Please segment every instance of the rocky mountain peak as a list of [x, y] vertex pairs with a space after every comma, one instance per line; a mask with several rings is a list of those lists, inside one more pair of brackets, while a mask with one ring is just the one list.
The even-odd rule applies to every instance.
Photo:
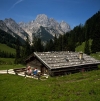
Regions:
[[39, 14], [39, 16], [38, 14], [35, 20], [43, 20], [41, 19], [45, 20], [48, 19], [47, 15], [43, 14]]
[[19, 36], [24, 39], [26, 39], [26, 38], [28, 35], [31, 42], [33, 41], [33, 37], [36, 36], [38, 36], [42, 38], [43, 39], [48, 39], [53, 37], [54, 35], [55, 37], [55, 33], [58, 37], [60, 34], [62, 35], [67, 32], [71, 30], [69, 25], [64, 21], [60, 22], [62, 23], [57, 22], [54, 18], [50, 18], [46, 15], [45, 14], [41, 14], [37, 15], [37, 16], [35, 20], [34, 19], [31, 21], [27, 23], [22, 22], [18, 23], [14, 22], [16, 21], [11, 18], [6, 18], [6, 19], [2, 21], [1, 19], [0, 22], [0, 29], [2, 29], [7, 32], [9, 31], [10, 34], [11, 32], [13, 36], [13, 33], [17, 34]]
[[34, 22], [36, 24], [39, 26], [47, 27], [49, 23], [49, 19], [48, 19], [47, 15], [43, 14], [39, 14], [39, 16], [38, 14]]
[[70, 26], [64, 21], [63, 20], [60, 24], [61, 28], [64, 32], [70, 31]]
[[0, 29], [4, 30], [6, 32], [9, 30], [4, 21], [2, 20], [0, 20]]
[[60, 34], [63, 34], [69, 31], [70, 31], [70, 27], [67, 23], [63, 21], [60, 23], [56, 21], [56, 20], [52, 18], [48, 18], [48, 16], [44, 14], [40, 14], [38, 15], [37, 15], [36, 19], [31, 21], [28, 23], [21, 23], [19, 24], [21, 28], [22, 27], [29, 35], [31, 40], [34, 39], [31, 37], [37, 34], [41, 34], [42, 36], [42, 33], [40, 33], [44, 31], [42, 31], [41, 30], [41, 26], [45, 28], [42, 28], [42, 30], [45, 30], [46, 33], [49, 33], [53, 36], [55, 36], [56, 33], [58, 37]]
[[6, 23], [7, 27], [13, 30], [17, 29], [15, 28], [21, 28], [19, 26], [13, 19], [9, 18], [7, 20], [7, 18], [3, 21]]
[[6, 25], [10, 30], [18, 35], [22, 38], [25, 39], [27, 35], [28, 37], [28, 34], [15, 22], [16, 21], [11, 18], [6, 18], [4, 21]]

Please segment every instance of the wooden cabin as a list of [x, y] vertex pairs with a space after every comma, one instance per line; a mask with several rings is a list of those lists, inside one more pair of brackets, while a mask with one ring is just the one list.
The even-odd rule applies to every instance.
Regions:
[[62, 75], [72, 73], [83, 71], [86, 71], [98, 69], [98, 64], [100, 64], [100, 61], [95, 59], [92, 57], [81, 52], [80, 53], [78, 52], [60, 51], [62, 52], [35, 52], [28, 57], [25, 61], [26, 62], [26, 66], [30, 66], [29, 65], [34, 68], [36, 68], [43, 74], [47, 74], [51, 76]]

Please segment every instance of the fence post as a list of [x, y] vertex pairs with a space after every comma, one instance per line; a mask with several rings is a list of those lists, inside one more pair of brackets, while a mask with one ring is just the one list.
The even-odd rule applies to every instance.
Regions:
[[8, 68], [7, 70], [7, 75], [8, 73]]

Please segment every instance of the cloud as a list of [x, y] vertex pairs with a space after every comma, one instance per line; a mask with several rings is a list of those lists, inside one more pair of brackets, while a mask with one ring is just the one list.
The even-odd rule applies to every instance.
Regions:
[[25, 0], [17, 0], [19, 1], [15, 2], [9, 10], [13, 9], [15, 6]]

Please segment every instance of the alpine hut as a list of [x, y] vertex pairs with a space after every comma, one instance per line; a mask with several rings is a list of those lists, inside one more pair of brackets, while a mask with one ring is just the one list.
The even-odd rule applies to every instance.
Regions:
[[59, 52], [35, 52], [32, 54], [26, 59], [25, 60], [25, 61], [27, 65], [25, 66], [29, 66], [29, 65], [34, 68], [38, 68], [36, 69], [40, 70], [41, 74], [47, 74], [51, 76], [62, 75], [72, 73], [79, 72], [83, 70], [87, 71], [92, 70], [98, 69], [98, 64], [100, 64], [100, 61], [95, 59], [92, 57], [81, 52], [72, 52], [66, 51], [63, 51]]

